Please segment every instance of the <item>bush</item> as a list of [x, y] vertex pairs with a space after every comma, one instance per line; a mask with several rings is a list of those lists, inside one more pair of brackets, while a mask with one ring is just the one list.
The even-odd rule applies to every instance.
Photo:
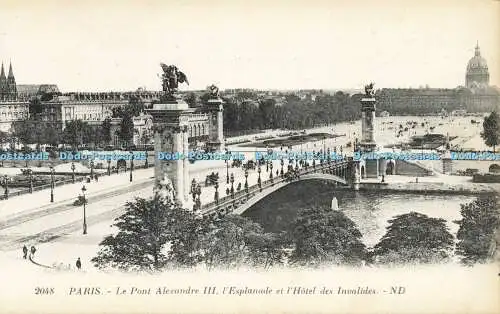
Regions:
[[500, 165], [498, 164], [493, 164], [489, 166], [489, 172], [498, 173], [500, 172]]

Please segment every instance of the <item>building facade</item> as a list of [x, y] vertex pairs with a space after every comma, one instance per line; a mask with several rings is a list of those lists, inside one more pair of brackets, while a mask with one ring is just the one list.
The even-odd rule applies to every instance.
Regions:
[[474, 55], [468, 62], [466, 68], [465, 81], [465, 85], [452, 89], [427, 88], [411, 89], [398, 89], [388, 88], [377, 91], [378, 107], [382, 110], [388, 111], [392, 114], [403, 114], [440, 113], [443, 109], [447, 111], [460, 110], [465, 110], [468, 112], [489, 112], [500, 109], [500, 90], [498, 87], [489, 85], [489, 73], [486, 60], [481, 55], [479, 45], [476, 45]]

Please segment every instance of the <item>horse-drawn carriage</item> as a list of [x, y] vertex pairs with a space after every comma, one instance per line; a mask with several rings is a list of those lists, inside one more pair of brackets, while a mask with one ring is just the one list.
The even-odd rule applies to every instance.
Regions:
[[217, 173], [212, 172], [212, 173], [206, 176], [205, 185], [206, 186], [208, 186], [215, 185], [219, 178], [219, 174]]

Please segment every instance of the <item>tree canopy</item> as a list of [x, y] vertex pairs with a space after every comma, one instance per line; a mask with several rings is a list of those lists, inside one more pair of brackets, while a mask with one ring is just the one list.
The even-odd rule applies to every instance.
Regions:
[[446, 261], [451, 255], [454, 243], [453, 237], [449, 232], [444, 219], [432, 218], [426, 215], [414, 212], [397, 216], [390, 220], [386, 233], [379, 242], [374, 246], [373, 255], [378, 262], [398, 264], [415, 263], [429, 263]]
[[290, 232], [289, 237], [294, 247], [290, 257], [290, 262], [293, 264], [313, 266], [318, 266], [326, 264], [341, 264], [358, 265], [362, 263], [367, 256], [366, 248], [361, 240], [362, 236], [355, 223], [346, 216], [343, 212], [339, 211], [326, 210], [322, 208], [311, 208], [300, 211], [298, 216]]
[[496, 147], [499, 143], [500, 135], [500, 117], [496, 112], [492, 112], [491, 114], [484, 119], [483, 126], [483, 130], [481, 136], [484, 140], [485, 144], [490, 147], [492, 147], [495, 152]]
[[459, 229], [457, 235], [458, 242], [456, 248], [456, 253], [462, 257], [461, 261], [465, 264], [482, 263], [489, 261], [496, 249], [495, 233], [500, 226], [500, 219], [496, 199], [492, 196], [484, 196], [468, 204], [461, 204], [461, 211], [462, 219], [454, 223], [459, 224]]

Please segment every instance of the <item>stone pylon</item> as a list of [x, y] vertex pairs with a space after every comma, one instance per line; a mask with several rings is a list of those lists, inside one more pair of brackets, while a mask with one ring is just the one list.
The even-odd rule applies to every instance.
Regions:
[[[162, 103], [154, 104], [152, 109], [146, 110], [153, 116], [154, 143], [155, 155], [155, 166], [154, 170], [155, 178], [155, 185], [162, 184], [161, 182], [169, 181], [172, 183], [174, 191], [174, 200], [186, 207], [189, 201], [189, 168], [188, 155], [189, 151], [188, 142], [188, 121], [191, 111], [188, 107], [188, 104], [182, 100], [164, 100]], [[166, 157], [169, 153], [172, 158], [158, 158], [161, 157]]]

